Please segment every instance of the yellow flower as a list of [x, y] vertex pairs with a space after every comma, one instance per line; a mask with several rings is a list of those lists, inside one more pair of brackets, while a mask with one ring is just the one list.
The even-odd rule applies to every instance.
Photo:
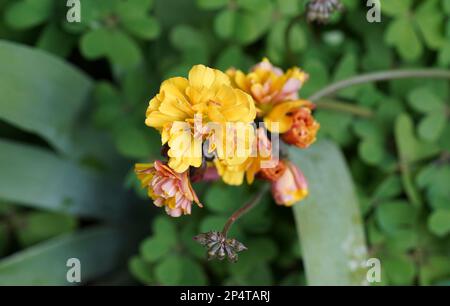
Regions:
[[177, 217], [191, 213], [192, 202], [194, 202], [200, 207], [202, 207], [195, 192], [191, 186], [187, 172], [177, 173], [165, 164], [159, 161], [156, 161], [152, 164], [135, 164], [135, 171], [142, 185], [142, 187], [147, 188], [149, 197], [153, 200], [155, 205], [159, 207], [165, 207], [166, 213], [173, 217]]
[[230, 185], [241, 185], [243, 182], [244, 175], [250, 163], [251, 156], [254, 151], [253, 146], [256, 138], [254, 126], [250, 124], [237, 123], [229, 126], [228, 124], [225, 137], [222, 137], [222, 142], [213, 145], [216, 149], [217, 158], [213, 160], [218, 172], [224, 182]]
[[146, 116], [145, 124], [161, 131], [163, 144], [168, 143], [170, 148], [168, 154], [170, 158], [169, 166], [179, 173], [186, 171], [189, 166], [199, 167], [202, 161], [201, 146], [204, 140], [211, 136], [210, 129], [202, 127], [209, 122], [221, 124], [228, 122], [237, 122], [248, 123], [253, 122], [256, 115], [256, 111], [253, 99], [243, 91], [232, 87], [229, 77], [222, 72], [202, 65], [196, 65], [190, 70], [188, 79], [180, 77], [171, 78], [162, 83], [159, 93], [150, 101]]
[[246, 74], [239, 70], [234, 69], [230, 69], [226, 72], [230, 77], [234, 86], [243, 90], [251, 95], [254, 99], [259, 112], [258, 115], [262, 117], [268, 113], [276, 104], [288, 101], [298, 100], [298, 92], [304, 82], [308, 79], [308, 75], [295, 66], [284, 73], [280, 68], [273, 66], [267, 58], [264, 58], [263, 61], [256, 65], [251, 69], [250, 73]]

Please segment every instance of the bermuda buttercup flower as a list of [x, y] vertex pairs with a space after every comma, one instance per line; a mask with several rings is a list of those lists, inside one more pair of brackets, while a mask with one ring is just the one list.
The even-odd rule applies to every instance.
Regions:
[[[293, 67], [285, 72], [280, 68], [272, 65], [268, 59], [264, 58], [263, 61], [253, 67], [247, 75], [240, 70], [230, 69], [226, 72], [232, 80], [232, 84], [252, 95], [257, 108], [257, 116], [264, 119], [267, 129], [273, 132], [282, 133], [286, 132], [292, 126], [292, 119], [288, 114], [298, 108], [303, 106], [312, 107], [312, 103], [306, 100], [300, 100], [298, 92], [307, 80], [309, 76], [297, 67]], [[273, 123], [278, 123], [277, 130], [273, 130]]]
[[229, 69], [227, 73], [230, 77], [234, 86], [243, 90], [252, 95], [258, 109], [258, 116], [263, 117], [270, 112], [275, 105], [286, 101], [298, 100], [298, 92], [308, 78], [307, 74], [295, 66], [284, 73], [280, 68], [273, 66], [267, 58], [262, 59], [264, 60], [253, 67], [248, 74], [233, 68]]
[[255, 107], [253, 99], [243, 91], [232, 87], [229, 77], [222, 72], [202, 65], [196, 65], [190, 70], [188, 79], [181, 77], [171, 78], [162, 83], [159, 93], [150, 101], [146, 116], [146, 124], [159, 130], [162, 135], [162, 142], [169, 144], [168, 154], [170, 167], [180, 173], [186, 171], [190, 166], [199, 167], [202, 162], [201, 146], [204, 140], [211, 137], [209, 129], [204, 127], [206, 123], [224, 124], [228, 122], [252, 123], [256, 115]]
[[286, 168], [284, 172], [279, 179], [275, 180], [272, 184], [272, 193], [275, 200], [278, 205], [291, 206], [305, 198], [308, 194], [308, 187], [307, 182], [302, 172], [292, 163], [288, 161], [284, 161]]
[[199, 201], [196, 194], [191, 185], [187, 172], [179, 173], [176, 172], [167, 165], [160, 161], [156, 161], [152, 164], [135, 164], [135, 171], [143, 187], [148, 189], [148, 194], [151, 199], [153, 199], [155, 205], [159, 207], [165, 207], [167, 214], [173, 217], [177, 217], [184, 215], [191, 214], [191, 210], [192, 202], [195, 202], [200, 208], [202, 205]]

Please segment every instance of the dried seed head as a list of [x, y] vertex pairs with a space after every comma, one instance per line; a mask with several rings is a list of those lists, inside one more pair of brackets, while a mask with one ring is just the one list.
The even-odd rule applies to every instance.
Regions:
[[308, 4], [307, 17], [308, 21], [313, 22], [315, 21], [319, 23], [324, 23], [328, 22], [329, 18], [335, 11], [339, 11], [343, 9], [343, 6], [340, 0], [311, 0]]
[[196, 236], [193, 239], [208, 249], [207, 252], [208, 260], [211, 260], [215, 258], [222, 260], [226, 258], [231, 262], [236, 262], [238, 259], [238, 253], [247, 249], [242, 243], [237, 240], [233, 238], [226, 238], [222, 233], [215, 231], [210, 231], [212, 232], [203, 233]]

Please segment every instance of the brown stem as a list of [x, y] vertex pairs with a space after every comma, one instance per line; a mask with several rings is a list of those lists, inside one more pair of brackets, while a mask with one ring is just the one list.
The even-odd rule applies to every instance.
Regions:
[[261, 200], [262, 196], [268, 191], [269, 184], [264, 184], [257, 193], [254, 198], [253, 198], [248, 202], [233, 213], [229, 218], [225, 224], [222, 231], [222, 235], [226, 238], [229, 230], [234, 223], [237, 219], [244, 215], [257, 205]]

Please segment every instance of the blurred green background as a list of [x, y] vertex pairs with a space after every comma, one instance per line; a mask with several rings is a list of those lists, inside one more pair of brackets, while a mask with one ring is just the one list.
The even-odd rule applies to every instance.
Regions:
[[[172, 220], [153, 205], [139, 185], [132, 171], [135, 162], [148, 162], [159, 157], [160, 145], [159, 134], [143, 124], [148, 101], [157, 91], [162, 80], [170, 76], [185, 75], [192, 65], [200, 63], [220, 69], [235, 67], [245, 70], [266, 56], [275, 64], [284, 68], [297, 65], [311, 75], [299, 94], [305, 98], [332, 82], [362, 73], [389, 69], [438, 67], [448, 69], [450, 65], [450, 0], [381, 0], [382, 18], [380, 23], [367, 23], [365, 1], [343, 0], [345, 11], [334, 14], [327, 25], [309, 24], [302, 17], [306, 0], [81, 0], [81, 23], [68, 23], [66, 0], [0, 0], [0, 284], [65, 284], [66, 258], [78, 257], [82, 263], [83, 284], [244, 285], [305, 285], [306, 281], [301, 249], [292, 210], [276, 206], [269, 196], [254, 210], [237, 223], [231, 233], [249, 247], [236, 264], [205, 261], [204, 250], [191, 239], [195, 234], [221, 228], [230, 214], [253, 194], [251, 186], [229, 187], [219, 183], [195, 186], [206, 208], [193, 210], [192, 216]], [[370, 256], [382, 259], [382, 285], [450, 284], [450, 161], [449, 82], [443, 80], [407, 79], [357, 86], [339, 92], [331, 102], [348, 103], [364, 111], [359, 115], [327, 107], [325, 100], [315, 113], [322, 127], [318, 137], [330, 139], [341, 148], [351, 171], [358, 197]], [[330, 168], [330, 179], [339, 180], [339, 175]], [[323, 190], [332, 198], [334, 190]]]

